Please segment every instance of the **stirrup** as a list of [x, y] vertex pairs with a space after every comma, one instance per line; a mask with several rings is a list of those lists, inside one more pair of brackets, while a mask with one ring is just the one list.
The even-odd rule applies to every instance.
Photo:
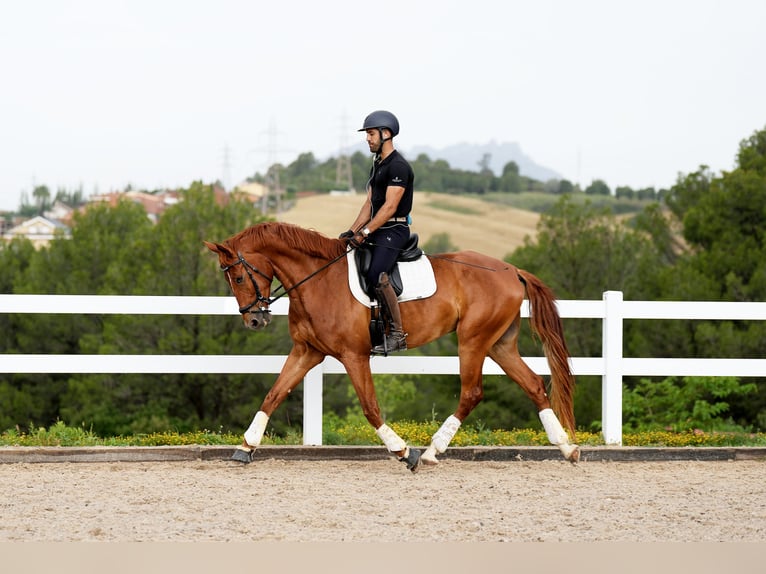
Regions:
[[371, 349], [371, 354], [376, 355], [382, 355], [387, 356], [389, 353], [399, 351], [406, 351], [407, 349], [406, 339], [407, 335], [406, 333], [393, 333], [388, 335], [384, 335], [382, 343], [376, 346]]

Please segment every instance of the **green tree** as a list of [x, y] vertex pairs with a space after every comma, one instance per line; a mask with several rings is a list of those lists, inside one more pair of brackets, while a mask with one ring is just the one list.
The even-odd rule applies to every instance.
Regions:
[[707, 194], [710, 188], [710, 184], [713, 176], [707, 166], [701, 166], [698, 171], [691, 173], [679, 178], [677, 182], [669, 191], [665, 198], [665, 202], [671, 211], [678, 219], [682, 221], [686, 212], [698, 202], [700, 198]]
[[[0, 374], [0, 429], [11, 428], [20, 422], [25, 423], [42, 415], [41, 403], [34, 401], [34, 396], [23, 387], [18, 375]], [[7, 294], [14, 293], [16, 285], [28, 266], [35, 252], [31, 242], [25, 238], [15, 238], [9, 242], [0, 241], [0, 267], [3, 271], [0, 275], [0, 293]], [[21, 315], [7, 314], [0, 314], [0, 353], [20, 353], [18, 335]]]
[[12, 294], [21, 274], [25, 271], [34, 253], [34, 248], [31, 242], [25, 237], [16, 237], [9, 241], [0, 241], [0, 269], [2, 269], [2, 273], [0, 273], [0, 293], [7, 294]]
[[[653, 240], [653, 233], [661, 237], [666, 230], [656, 213], [647, 215], [641, 226], [630, 226], [615, 216], [609, 208], [596, 208], [589, 200], [578, 204], [571, 195], [563, 195], [552, 209], [540, 218], [536, 240], [527, 239], [524, 245], [505, 258], [515, 265], [533, 272], [549, 285], [560, 299], [601, 299], [604, 291], [619, 290], [624, 292], [626, 298], [638, 298], [646, 292], [646, 282], [656, 285], [658, 276], [666, 265], [661, 256], [666, 247]], [[602, 351], [602, 331], [599, 319], [564, 321], [567, 342], [573, 356], [600, 356]], [[586, 426], [597, 424], [600, 417], [600, 380], [594, 377], [580, 377], [575, 406], [579, 424]], [[520, 347], [523, 355], [540, 355], [540, 350], [533, 338], [523, 338]]]
[[445, 233], [439, 233], [433, 235], [422, 247], [425, 252], [429, 254], [436, 254], [457, 251], [459, 248], [451, 242], [449, 234]]
[[596, 208], [588, 201], [581, 203], [575, 202], [571, 195], [563, 195], [549, 212], [541, 216], [536, 239], [526, 238], [524, 245], [512, 253], [506, 260], [531, 271], [548, 281], [561, 299], [600, 299], [604, 291], [629, 289], [643, 278], [637, 277], [635, 257], [646, 249], [653, 251], [650, 241], [640, 233], [626, 226], [614, 216], [609, 208]]
[[[714, 175], [703, 165], [698, 171], [680, 178], [665, 196], [666, 203], [681, 223], [685, 241], [691, 246], [689, 251], [666, 276], [662, 297], [675, 300], [766, 301], [766, 130], [759, 130], [741, 142], [734, 171]], [[685, 356], [760, 357], [766, 355], [766, 326], [763, 321], [695, 321], [686, 327], [686, 337], [672, 349], [676, 352], [683, 351]], [[732, 399], [731, 410], [734, 419], [754, 422], [766, 408], [766, 390], [761, 379], [754, 379], [760, 386], [756, 397]]]
[[610, 195], [610, 189], [606, 183], [603, 180], [597, 179], [592, 181], [590, 185], [585, 188], [584, 192], [588, 195]]
[[653, 200], [657, 199], [659, 194], [654, 187], [646, 187], [648, 188], [643, 188], [636, 191], [635, 194], [637, 199], [646, 201]]
[[685, 377], [678, 381], [673, 377], [658, 382], [642, 378], [634, 388], [625, 387], [623, 397], [623, 407], [624, 425], [626, 429], [638, 431], [670, 429], [681, 432], [693, 429], [700, 429], [708, 432], [719, 431], [739, 431], [748, 430], [735, 423], [730, 417], [730, 404], [725, 399], [750, 395], [756, 391], [756, 385], [752, 383], [743, 384], [735, 377]]
[[571, 181], [565, 179], [561, 179], [559, 183], [558, 193], [563, 195], [564, 194], [569, 194], [574, 192], [575, 188]]
[[[151, 226], [142, 207], [130, 202], [121, 202], [115, 209], [100, 204], [75, 217], [71, 239], [58, 239], [33, 254], [28, 265], [20, 275], [14, 289], [18, 293], [51, 294], [109, 294], [130, 291], [130, 285], [108, 286], [105, 281], [106, 277], [127, 262], [140, 261], [135, 255], [134, 247], [141, 230], [147, 231]], [[45, 319], [45, 337], [40, 337], [40, 317], [35, 315], [20, 316], [16, 334], [18, 347], [28, 353], [77, 353], [79, 336], [85, 333], [101, 331], [102, 321], [97, 316], [57, 315], [53, 309]], [[134, 281], [134, 274], [125, 273], [126, 281]]]
[[59, 201], [73, 208], [75, 208], [84, 205], [86, 202], [83, 191], [82, 186], [81, 186], [71, 192], [63, 188], [58, 189], [55, 196], [54, 203]]
[[[700, 295], [706, 298], [737, 301], [758, 301], [766, 299], [766, 185], [766, 130], [755, 133], [740, 144], [736, 169], [715, 177], [703, 165], [699, 171], [681, 178], [668, 192], [666, 202], [683, 226], [683, 236], [692, 248], [690, 255], [679, 262], [683, 273], [702, 278], [706, 288]], [[684, 285], [668, 285], [671, 296]]]
[[[18, 293], [43, 294], [99, 294], [127, 292], [105, 286], [105, 277], [129, 261], [141, 261], [134, 252], [135, 239], [142, 228], [145, 232], [151, 226], [142, 207], [130, 202], [122, 202], [115, 208], [97, 204], [76, 217], [71, 239], [56, 239], [48, 246], [30, 254], [28, 264], [18, 276], [13, 290]], [[103, 317], [92, 315], [56, 315], [56, 309], [50, 309], [44, 314], [30, 314], [11, 316], [13, 323], [13, 347], [26, 354], [79, 354], [81, 338], [102, 333]], [[12, 411], [15, 425], [25, 426], [31, 422], [47, 426], [60, 417], [61, 398], [66, 391], [68, 374], [50, 374], [19, 374], [10, 376], [8, 383], [15, 389], [19, 405], [33, 405], [32, 410], [19, 407]], [[134, 275], [126, 273], [130, 281]]]
[[[227, 427], [248, 420], [267, 388], [265, 376], [258, 392], [254, 392], [253, 376], [216, 376], [200, 374], [169, 374], [165, 375], [88, 375], [72, 377], [62, 401], [61, 416], [72, 425], [85, 422], [105, 434], [156, 431], [169, 428], [184, 430]], [[134, 254], [134, 258], [143, 262], [139, 270], [123, 269], [136, 274], [136, 281], [129, 293], [137, 294], [189, 296], [230, 294], [217, 265], [217, 259], [203, 246], [203, 240], [220, 241], [263, 218], [247, 202], [234, 200], [222, 205], [218, 204], [210, 186], [196, 183], [182, 193], [182, 201], [167, 210]], [[80, 342], [83, 352], [133, 354], [228, 354], [242, 352], [253, 354], [269, 353], [268, 347], [277, 340], [267, 336], [280, 334], [278, 327], [268, 334], [249, 333], [238, 318], [164, 315], [143, 317], [117, 315], [104, 318], [103, 330], [83, 337]]]
[[[180, 295], [230, 295], [215, 258], [203, 245], [202, 239], [221, 241], [263, 217], [247, 203], [234, 201], [219, 205], [209, 185], [194, 184], [182, 193], [182, 201], [168, 210], [155, 227], [140, 205], [125, 201], [116, 206], [94, 205], [76, 217], [71, 238], [54, 240], [48, 247], [35, 252], [27, 241], [16, 240], [0, 249], [0, 258], [14, 273], [3, 276], [14, 280], [4, 288], [22, 293]], [[86, 425], [101, 434], [199, 429], [240, 428], [250, 419], [275, 376], [271, 375], [154, 375], [20, 374], [0, 377], [0, 422], [6, 428], [31, 424], [47, 426], [60, 419], [73, 426]], [[43, 315], [4, 315], [10, 327], [3, 331], [5, 349], [24, 353], [209, 354], [285, 354], [290, 347], [285, 319], [277, 316], [269, 333], [250, 333], [237, 317], [94, 315], [57, 315], [54, 309]], [[282, 428], [296, 411], [294, 399], [274, 420], [274, 428]]]
[[49, 208], [51, 204], [50, 199], [51, 195], [48, 187], [44, 185], [40, 185], [35, 187], [32, 193], [35, 202], [35, 206], [37, 210], [37, 214], [41, 214]]

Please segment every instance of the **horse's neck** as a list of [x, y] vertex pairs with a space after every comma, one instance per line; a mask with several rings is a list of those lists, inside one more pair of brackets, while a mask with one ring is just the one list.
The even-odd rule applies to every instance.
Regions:
[[300, 252], [293, 252], [289, 254], [274, 254], [270, 257], [274, 270], [275, 275], [286, 290], [302, 281], [307, 280], [309, 277], [327, 263], [316, 257]]
[[[317, 272], [332, 262], [332, 258], [321, 256], [309, 249], [308, 250], [298, 247], [277, 234], [274, 236], [266, 239], [257, 251], [263, 253], [270, 259], [276, 277], [286, 290], [303, 281], [311, 281], [312, 274]], [[312, 237], [298, 238], [297, 244], [303, 240], [309, 245], [319, 239]], [[304, 230], [305, 234], [309, 232]]]

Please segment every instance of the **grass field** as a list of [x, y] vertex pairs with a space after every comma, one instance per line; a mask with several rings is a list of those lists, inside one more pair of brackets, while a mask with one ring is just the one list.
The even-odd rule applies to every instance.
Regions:
[[[17, 428], [0, 432], [0, 447], [84, 446], [143, 446], [220, 445], [238, 445], [242, 439], [241, 435], [203, 430], [183, 433], [172, 431], [113, 437], [100, 437], [84, 427], [69, 426], [59, 421], [49, 427], [34, 427], [25, 432]], [[766, 433], [728, 432], [706, 432], [691, 429], [684, 432], [656, 431], [624, 432], [623, 446], [658, 447], [716, 447], [739, 446], [766, 447]], [[538, 429], [487, 429], [468, 424], [461, 427], [453, 439], [452, 446], [549, 446], [545, 431]], [[373, 428], [364, 421], [345, 421], [337, 418], [324, 422], [323, 445], [378, 445], [379, 441]], [[392, 428], [409, 444], [427, 446], [440, 423], [432, 420], [424, 422], [404, 421], [391, 421]], [[266, 433], [263, 445], [302, 445], [302, 435], [299, 428], [283, 437]], [[605, 444], [601, 433], [582, 430], [577, 431], [577, 441], [579, 445], [599, 446]]]
[[[448, 234], [450, 242], [462, 250], [472, 250], [501, 258], [523, 244], [525, 236], [534, 237], [540, 214], [504, 205], [489, 203], [476, 198], [416, 191], [412, 213], [413, 220], [412, 232], [419, 234], [421, 245], [428, 241], [433, 235], [444, 233]], [[336, 237], [350, 226], [358, 213], [364, 200], [364, 194], [358, 193], [352, 196], [330, 195], [323, 194], [300, 199], [294, 206], [280, 215], [279, 220], [316, 230], [331, 237]]]

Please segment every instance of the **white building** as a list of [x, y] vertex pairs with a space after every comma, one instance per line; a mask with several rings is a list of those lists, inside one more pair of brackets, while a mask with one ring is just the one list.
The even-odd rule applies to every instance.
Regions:
[[15, 237], [23, 236], [28, 238], [36, 248], [46, 245], [58, 235], [70, 237], [70, 230], [61, 222], [41, 216], [35, 216], [8, 230], [3, 236], [5, 240], [11, 240]]

